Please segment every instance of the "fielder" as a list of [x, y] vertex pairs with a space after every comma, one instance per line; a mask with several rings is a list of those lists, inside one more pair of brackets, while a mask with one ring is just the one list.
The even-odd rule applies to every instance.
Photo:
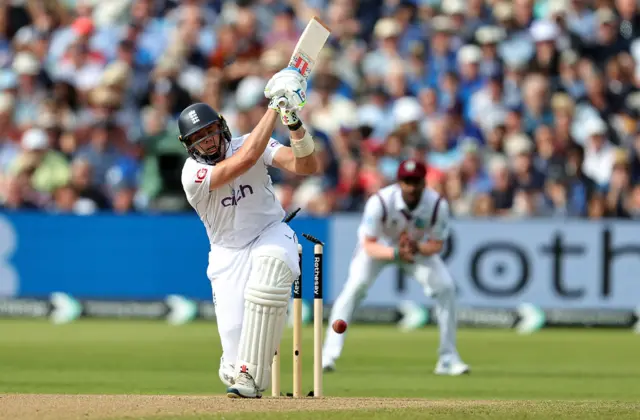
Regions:
[[435, 369], [437, 375], [457, 375], [468, 373], [471, 369], [461, 360], [456, 347], [456, 316], [454, 283], [443, 261], [439, 255], [449, 234], [449, 211], [447, 202], [434, 191], [425, 188], [426, 168], [424, 164], [411, 160], [405, 160], [399, 167], [397, 175], [398, 182], [382, 189], [370, 198], [365, 206], [363, 218], [358, 231], [359, 242], [349, 269], [348, 280], [332, 308], [328, 330], [323, 351], [323, 370], [332, 372], [344, 346], [345, 335], [334, 332], [331, 326], [335, 320], [341, 319], [349, 323], [356, 308], [366, 295], [367, 290], [387, 264], [399, 264], [406, 273], [414, 278], [423, 286], [425, 294], [436, 299], [436, 312], [440, 333], [439, 359]]
[[[186, 197], [204, 224], [210, 241], [210, 248], [207, 275], [211, 282], [219, 333], [223, 349], [219, 372], [220, 379], [227, 387], [227, 396], [235, 398], [259, 398], [271, 381], [271, 363], [284, 329], [292, 282], [299, 274], [297, 236], [282, 220], [285, 212], [274, 194], [267, 167], [274, 166], [296, 174], [313, 174], [317, 169], [314, 142], [296, 115], [305, 103], [306, 80], [296, 70], [284, 69], [273, 76], [266, 85], [265, 94], [271, 101], [262, 119], [250, 134], [233, 139], [223, 117], [206, 104], [198, 103], [189, 106], [179, 115], [180, 140], [189, 153], [182, 172], [182, 182]], [[271, 137], [278, 115], [291, 132], [291, 147], [284, 147]]]

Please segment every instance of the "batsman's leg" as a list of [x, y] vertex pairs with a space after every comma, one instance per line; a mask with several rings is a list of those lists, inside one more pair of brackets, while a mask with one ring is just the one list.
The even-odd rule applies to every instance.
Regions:
[[244, 310], [244, 289], [249, 276], [250, 265], [249, 260], [250, 255], [249, 249], [230, 252], [223, 250], [218, 250], [216, 254], [221, 256], [217, 261], [224, 262], [223, 266], [211, 266], [207, 273], [211, 283], [216, 315], [216, 322], [222, 346], [223, 354], [220, 360], [219, 378], [226, 387], [233, 385], [235, 374], [235, 367], [242, 326]]
[[330, 313], [328, 327], [324, 343], [322, 362], [323, 366], [323, 370], [328, 372], [335, 370], [335, 363], [340, 356], [342, 351], [347, 333], [339, 334], [333, 331], [332, 325], [335, 320], [342, 319], [348, 323], [351, 321], [354, 311], [365, 297], [368, 289], [375, 280], [379, 273], [386, 263], [382, 261], [377, 261], [369, 257], [361, 247], [356, 252], [353, 260], [350, 265], [348, 278], [340, 294], [333, 305]]
[[[252, 251], [250, 277], [245, 290], [245, 301], [243, 323], [235, 369], [234, 384], [226, 390], [228, 397], [259, 398], [261, 394], [271, 384], [271, 365], [275, 351], [281, 339], [285, 325], [287, 308], [293, 281], [299, 274], [297, 259], [297, 243], [292, 239], [283, 239], [294, 237], [288, 226], [284, 225], [258, 242]], [[282, 234], [285, 228], [290, 236]]]
[[468, 373], [471, 369], [460, 359], [457, 349], [457, 321], [456, 306], [455, 285], [446, 266], [440, 256], [432, 256], [420, 260], [407, 270], [423, 287], [426, 295], [434, 298], [436, 302], [436, 314], [440, 335], [439, 358], [435, 371], [436, 374], [447, 375], [457, 375]]

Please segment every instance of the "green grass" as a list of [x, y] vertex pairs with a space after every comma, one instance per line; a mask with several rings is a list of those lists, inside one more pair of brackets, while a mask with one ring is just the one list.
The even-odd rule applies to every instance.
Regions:
[[[600, 330], [545, 330], [535, 335], [521, 336], [506, 330], [462, 329], [459, 333], [459, 348], [463, 357], [473, 368], [472, 374], [464, 377], [446, 378], [431, 375], [437, 356], [438, 334], [435, 327], [403, 334], [393, 327], [350, 326], [344, 353], [337, 366], [338, 372], [324, 375], [324, 391], [327, 396], [352, 397], [389, 397], [466, 400], [551, 400], [556, 402], [533, 405], [492, 405], [472, 407], [434, 407], [429, 409], [430, 418], [556, 418], [552, 411], [569, 407], [562, 418], [639, 418], [638, 409], [631, 410], [626, 402], [640, 402], [640, 337], [628, 331]], [[216, 325], [202, 322], [174, 328], [160, 322], [118, 321], [82, 321], [67, 325], [55, 326], [42, 321], [4, 320], [0, 322], [0, 393], [109, 394], [152, 394], [215, 395], [225, 391], [217, 376], [220, 353]], [[331, 414], [325, 411], [305, 412], [304, 417], [298, 412], [265, 414], [263, 419], [314, 418], [376, 419], [400, 417], [398, 410], [386, 409], [379, 411], [343, 411]], [[303, 348], [303, 387], [305, 392], [312, 389], [312, 330], [305, 328]], [[282, 390], [291, 390], [291, 333], [289, 329], [282, 344]], [[230, 413], [200, 417], [179, 417], [186, 419], [241, 419], [247, 415]], [[565, 404], [563, 400], [597, 401], [581, 410]], [[407, 409], [402, 412], [402, 418], [423, 418], [424, 410]], [[152, 417], [157, 420], [178, 417]], [[635, 411], [635, 417], [623, 416]]]

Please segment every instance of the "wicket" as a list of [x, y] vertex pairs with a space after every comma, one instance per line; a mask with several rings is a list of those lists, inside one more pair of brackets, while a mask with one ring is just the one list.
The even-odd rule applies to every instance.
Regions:
[[[302, 234], [305, 238], [314, 244], [314, 368], [313, 372], [314, 378], [313, 390], [306, 395], [313, 397], [322, 397], [322, 340], [323, 318], [323, 250], [324, 244], [316, 238], [307, 234]], [[302, 271], [302, 246], [298, 245], [300, 276], [293, 282], [293, 392], [285, 395], [295, 398], [302, 398]], [[272, 396], [277, 397], [281, 395], [280, 372], [280, 363], [281, 351], [279, 345], [272, 361]]]

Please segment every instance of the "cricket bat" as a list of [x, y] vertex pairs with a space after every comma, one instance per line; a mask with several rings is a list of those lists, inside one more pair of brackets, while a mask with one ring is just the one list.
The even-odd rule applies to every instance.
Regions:
[[298, 69], [303, 77], [307, 80], [314, 67], [319, 54], [326, 42], [330, 34], [330, 30], [318, 17], [314, 16], [309, 22], [300, 37], [294, 49], [289, 62], [289, 66]]
[[[308, 79], [310, 74], [314, 67], [320, 52], [324, 46], [331, 32], [329, 29], [318, 17], [314, 16], [309, 22], [297, 42], [290, 59], [288, 67], [296, 68], [305, 79]], [[280, 106], [284, 106], [287, 103], [284, 103]]]

